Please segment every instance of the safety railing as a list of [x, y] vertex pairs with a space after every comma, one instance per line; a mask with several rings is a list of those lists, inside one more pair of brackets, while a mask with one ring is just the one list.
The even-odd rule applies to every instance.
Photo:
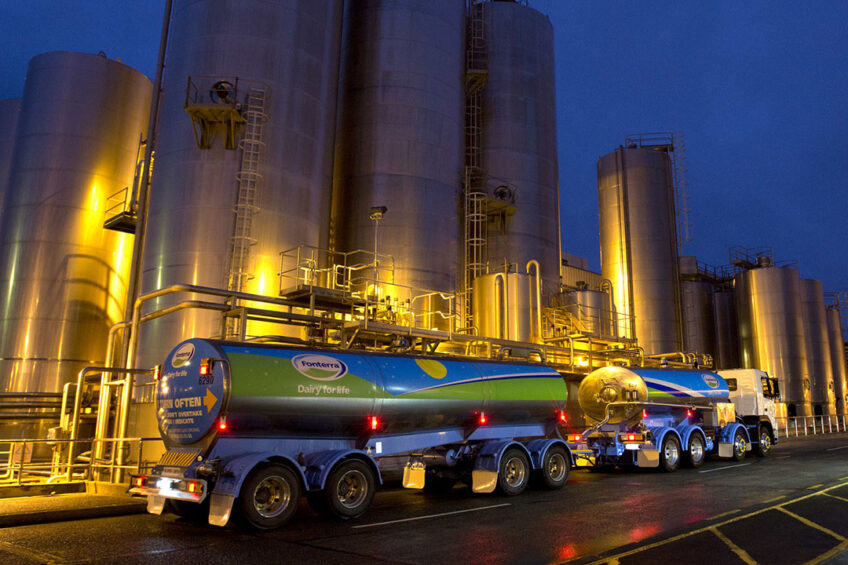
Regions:
[[848, 414], [843, 414], [839, 415], [821, 415], [805, 417], [790, 417], [777, 419], [778, 428], [777, 432], [779, 437], [800, 437], [814, 435], [833, 433], [840, 433], [848, 431]]
[[[125, 472], [145, 473], [155, 465], [163, 449], [161, 437], [152, 438], [60, 439], [34, 439], [0, 440], [0, 486], [15, 486], [39, 484], [51, 484], [91, 480], [115, 482], [116, 477], [125, 476]], [[72, 461], [66, 460], [60, 453], [77, 451], [81, 448], [90, 450], [80, 454]], [[42, 456], [33, 457], [33, 453], [43, 452], [44, 445], [54, 449], [54, 455], [49, 458]], [[100, 459], [91, 455], [97, 448], [105, 454]]]

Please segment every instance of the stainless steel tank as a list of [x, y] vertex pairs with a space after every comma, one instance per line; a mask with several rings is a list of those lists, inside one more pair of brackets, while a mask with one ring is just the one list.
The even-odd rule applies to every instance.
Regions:
[[738, 326], [734, 294], [733, 289], [718, 289], [713, 295], [715, 310], [716, 342], [716, 351], [714, 361], [715, 369], [730, 369], [739, 367], [739, 349]]
[[10, 99], [0, 100], [0, 213], [2, 213], [4, 198], [6, 193], [10, 170], [12, 156], [15, 143], [18, 122], [20, 113], [21, 99]]
[[536, 286], [531, 275], [516, 273], [496, 273], [477, 277], [474, 282], [472, 301], [475, 324], [478, 330], [478, 335], [500, 339], [507, 339], [526, 342], [533, 340], [533, 330], [536, 318], [538, 301], [535, 293]]
[[102, 228], [108, 196], [133, 183], [140, 141], [145, 136], [152, 90], [151, 81], [135, 70], [100, 55], [56, 52], [35, 56], [29, 64], [20, 113], [17, 139], [2, 218], [0, 240], [0, 287], [4, 288], [0, 308], [0, 392], [57, 392], [85, 366], [104, 364], [108, 332], [111, 325], [122, 319], [133, 237]]
[[821, 281], [810, 279], [800, 279], [802, 313], [806, 345], [808, 369], [811, 382], [811, 397], [814, 413], [820, 415], [835, 414], [836, 406], [833, 372], [830, 356], [829, 341], [823, 290]]
[[711, 355], [715, 359], [717, 350], [716, 339], [716, 322], [714, 306], [714, 288], [711, 282], [695, 280], [680, 280], [682, 311], [683, 342], [685, 351]]
[[611, 299], [609, 293], [587, 289], [579, 289], [568, 292], [565, 297], [566, 309], [578, 323], [581, 331], [590, 335], [608, 337], [613, 335], [613, 313], [611, 307]]
[[345, 32], [340, 83], [340, 110], [335, 162], [332, 244], [337, 251], [375, 250], [375, 224], [369, 213], [372, 207], [388, 208], [378, 226], [378, 253], [394, 257], [394, 282], [406, 287], [422, 290], [452, 292], [456, 289], [458, 222], [457, 215], [458, 197], [460, 193], [463, 152], [464, 82], [464, 2], [441, 0], [399, 2], [395, 0], [349, 0], [346, 5]]
[[561, 247], [557, 151], [553, 28], [548, 16], [518, 2], [489, 2], [482, 4], [488, 56], [488, 80], [483, 92], [482, 127], [482, 162], [490, 198], [487, 253], [490, 264], [517, 264], [519, 268], [531, 260], [538, 260], [546, 294], [558, 290]]
[[797, 270], [789, 267], [767, 267], [748, 270], [737, 274], [734, 279], [740, 350], [740, 368], [753, 368], [762, 370], [779, 379], [783, 399], [787, 403], [790, 416], [806, 417], [811, 415], [811, 387], [801, 302], [800, 276]]
[[643, 148], [621, 148], [600, 158], [597, 164], [600, 226], [601, 262], [602, 276], [612, 282], [620, 336], [638, 339], [648, 356], [681, 350], [676, 228], [672, 173], [670, 157], [665, 151]]
[[[239, 187], [236, 175], [257, 178], [255, 209], [248, 239], [253, 239], [247, 271], [252, 275], [242, 288], [247, 292], [276, 297], [281, 251], [303, 244], [326, 248], [330, 207], [333, 145], [342, 8], [341, 0], [314, 1], [310, 0], [174, 0], [163, 92], [142, 277], [143, 294], [181, 282], [227, 289], [233, 256], [234, 210]], [[198, 101], [234, 106], [247, 120], [249, 111], [261, 116], [261, 136], [244, 128], [235, 138], [236, 149], [226, 149], [221, 135], [213, 139], [209, 149], [199, 149], [189, 114], [184, 109], [188, 80]], [[191, 309], [142, 326], [139, 364], [153, 364], [185, 337], [219, 335], [218, 315]], [[252, 148], [259, 148], [254, 164], [243, 162], [242, 145], [249, 134]], [[160, 308], [192, 296], [183, 295], [156, 300], [148, 309]]]
[[841, 415], [848, 414], [848, 371], [846, 367], [844, 348], [844, 337], [842, 331], [842, 326], [840, 309], [835, 306], [828, 306], [827, 311], [828, 341], [832, 370], [834, 378], [834, 388], [837, 413]]

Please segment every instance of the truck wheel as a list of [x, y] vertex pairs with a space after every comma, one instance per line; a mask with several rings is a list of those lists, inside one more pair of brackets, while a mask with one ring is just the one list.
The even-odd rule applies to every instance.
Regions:
[[359, 517], [369, 508], [374, 495], [376, 482], [373, 470], [367, 463], [356, 459], [349, 459], [341, 462], [332, 470], [328, 477], [324, 493], [326, 498], [326, 508], [333, 517], [344, 520]]
[[735, 461], [740, 461], [744, 459], [746, 455], [748, 441], [743, 430], [739, 427], [734, 434], [733, 443], [733, 452], [732, 459]]
[[550, 489], [558, 489], [565, 485], [568, 479], [570, 467], [570, 459], [565, 449], [559, 445], [555, 445], [547, 451], [543, 460], [541, 469], [538, 470], [539, 484], [545, 488]]
[[767, 427], [762, 425], [758, 427], [759, 438], [759, 442], [757, 446], [756, 452], [758, 456], [763, 457], [767, 456], [770, 452], [773, 445], [773, 441], [771, 433]]
[[506, 449], [501, 459], [498, 476], [498, 486], [503, 494], [510, 496], [521, 494], [527, 487], [529, 480], [529, 473], [530, 467], [528, 458], [522, 450], [514, 447]]
[[680, 444], [676, 437], [672, 433], [668, 433], [663, 440], [660, 455], [661, 468], [666, 472], [673, 472], [679, 467], [680, 461]]
[[689, 467], [696, 468], [702, 466], [706, 458], [706, 452], [704, 440], [699, 433], [693, 433], [689, 440], [689, 445], [687, 451], [686, 461]]
[[252, 471], [243, 484], [238, 500], [239, 517], [244, 525], [258, 529], [273, 529], [281, 526], [292, 517], [297, 508], [297, 503], [300, 493], [300, 486], [298, 478], [290, 468], [279, 464], [270, 464], [259, 467]]

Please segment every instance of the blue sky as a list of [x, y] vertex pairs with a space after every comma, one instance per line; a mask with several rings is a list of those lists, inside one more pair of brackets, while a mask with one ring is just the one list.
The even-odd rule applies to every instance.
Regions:
[[[848, 290], [848, 202], [845, 194], [848, 176], [848, 34], [844, 30], [848, 9], [845, 0], [713, 2], [534, 0], [530, 3], [552, 18], [556, 41], [557, 119], [564, 249], [589, 259], [590, 267], [599, 270], [596, 164], [598, 157], [615, 149], [631, 132], [682, 131], [686, 145], [693, 241], [682, 250], [710, 264], [727, 264], [729, 246], [773, 247], [776, 259], [799, 260], [802, 277], [822, 279], [826, 292]], [[29, 58], [40, 53], [57, 50], [103, 52], [153, 77], [164, 0], [32, 0], [0, 2], [0, 77], [5, 87], [0, 98], [20, 97]]]

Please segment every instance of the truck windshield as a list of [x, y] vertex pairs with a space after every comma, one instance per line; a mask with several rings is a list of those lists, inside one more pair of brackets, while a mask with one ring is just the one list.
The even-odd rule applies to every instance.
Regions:
[[725, 378], [728, 388], [728, 390], [732, 392], [737, 390], [737, 380], [734, 378]]

